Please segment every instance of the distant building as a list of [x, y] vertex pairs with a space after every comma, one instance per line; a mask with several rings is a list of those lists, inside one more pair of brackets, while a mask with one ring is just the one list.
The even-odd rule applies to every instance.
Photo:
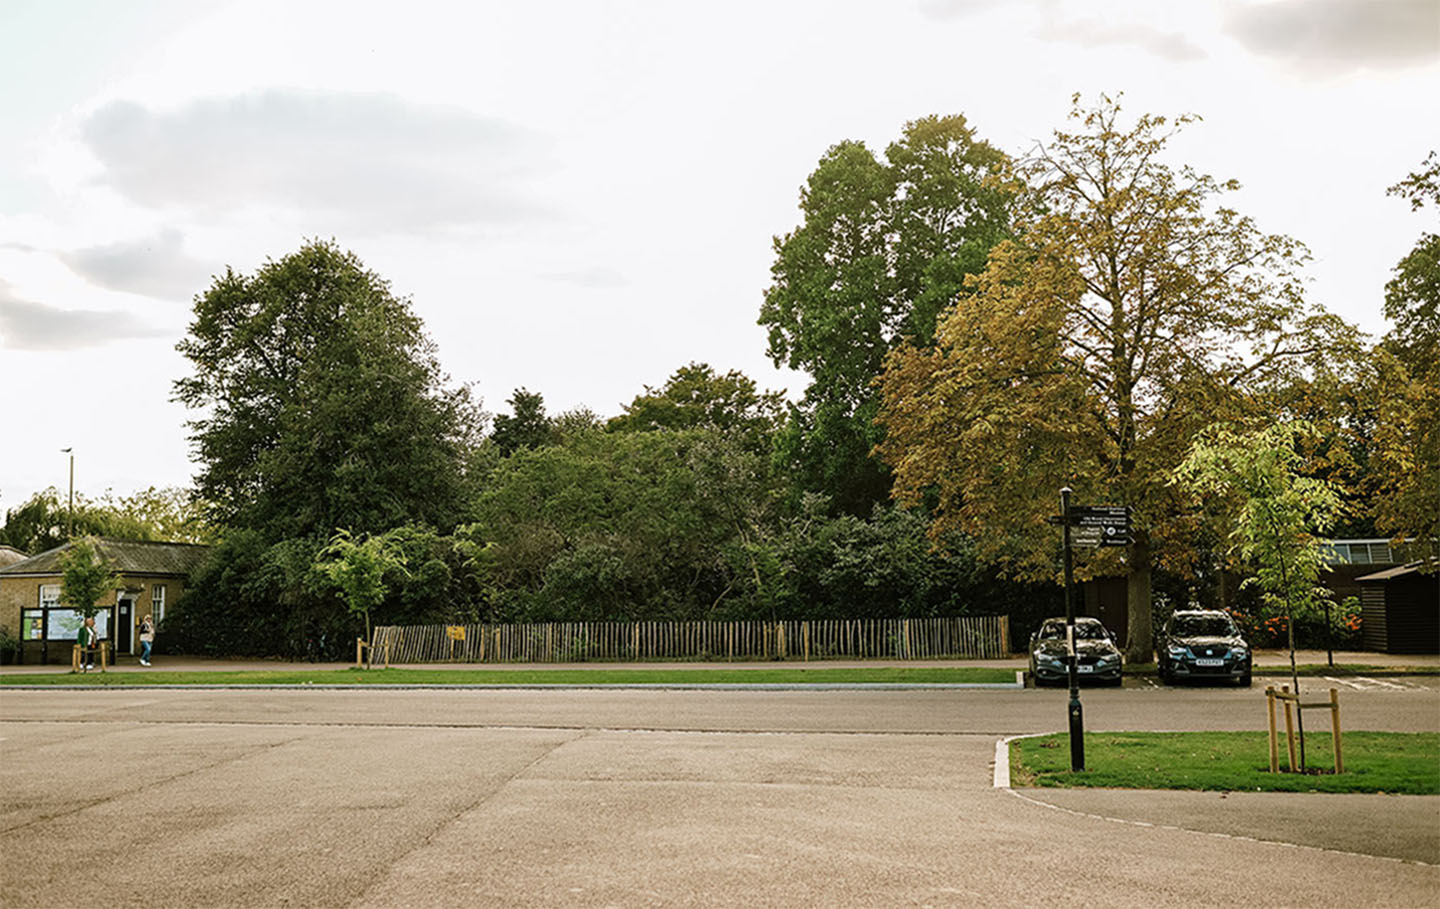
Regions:
[[1365, 649], [1390, 653], [1440, 653], [1440, 567], [1433, 563], [1415, 562], [1359, 577], [1357, 583], [1361, 591], [1362, 631]]
[[[99, 538], [95, 543], [100, 556], [113, 563], [120, 582], [97, 603], [96, 626], [102, 639], [110, 641], [114, 655], [122, 656], [139, 652], [138, 627], [144, 615], [152, 615], [157, 625], [163, 622], [166, 609], [180, 598], [193, 572], [204, 562], [210, 547], [179, 543], [126, 541]], [[22, 641], [21, 660], [28, 663], [68, 663], [81, 621], [78, 611], [60, 606], [61, 556], [74, 545], [69, 543], [0, 568], [0, 627]]]

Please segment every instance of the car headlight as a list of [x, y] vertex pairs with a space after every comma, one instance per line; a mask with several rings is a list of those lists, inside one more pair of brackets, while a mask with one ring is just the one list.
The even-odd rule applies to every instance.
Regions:
[[1245, 659], [1248, 655], [1248, 651], [1246, 647], [1240, 646], [1240, 647], [1231, 647], [1231, 655], [1237, 659]]
[[1185, 656], [1187, 652], [1185, 647], [1170, 645], [1167, 649], [1168, 654], [1172, 657], [1176, 657], [1177, 658]]

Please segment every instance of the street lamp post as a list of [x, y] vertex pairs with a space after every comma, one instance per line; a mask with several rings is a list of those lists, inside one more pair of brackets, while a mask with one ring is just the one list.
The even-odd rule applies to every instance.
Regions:
[[69, 460], [69, 492], [67, 522], [67, 539], [73, 538], [74, 496], [74, 456], [72, 447], [67, 447], [61, 451], [70, 455]]

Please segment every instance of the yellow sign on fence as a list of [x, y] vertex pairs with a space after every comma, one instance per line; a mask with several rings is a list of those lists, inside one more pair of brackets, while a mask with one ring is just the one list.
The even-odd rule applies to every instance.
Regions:
[[457, 641], [464, 641], [466, 638], [464, 626], [447, 626], [446, 629], [447, 636], [450, 640]]

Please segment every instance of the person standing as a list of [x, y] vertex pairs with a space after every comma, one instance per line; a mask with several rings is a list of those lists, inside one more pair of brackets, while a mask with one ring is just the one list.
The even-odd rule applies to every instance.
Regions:
[[82, 664], [85, 671], [94, 670], [94, 657], [98, 644], [98, 634], [95, 628], [95, 621], [93, 617], [86, 617], [83, 623], [77, 641], [82, 647]]
[[142, 652], [140, 658], [141, 665], [147, 667], [151, 665], [150, 660], [154, 637], [154, 627], [151, 615], [146, 615], [142, 620], [140, 628], [140, 640], [142, 647]]

